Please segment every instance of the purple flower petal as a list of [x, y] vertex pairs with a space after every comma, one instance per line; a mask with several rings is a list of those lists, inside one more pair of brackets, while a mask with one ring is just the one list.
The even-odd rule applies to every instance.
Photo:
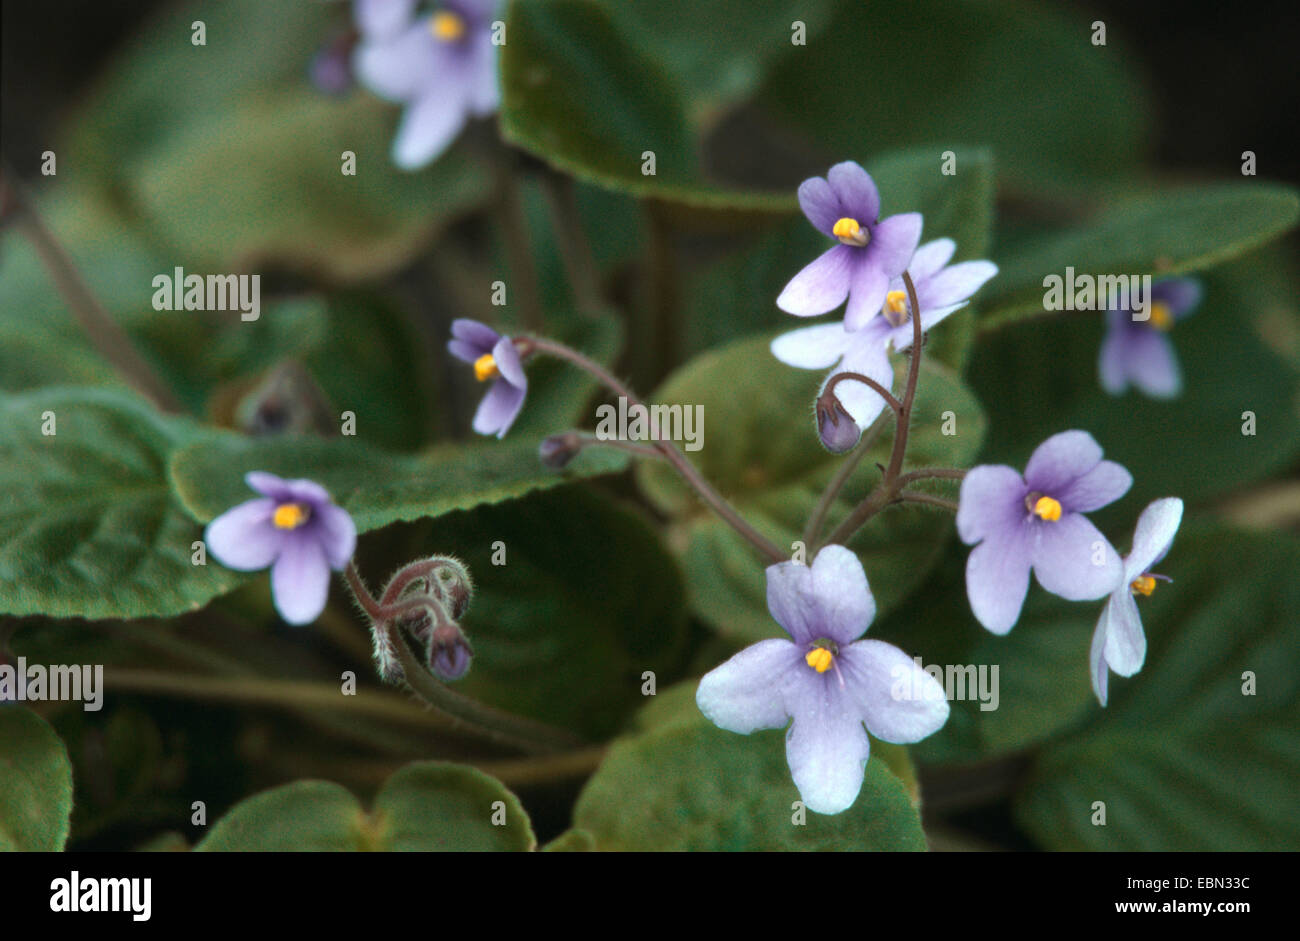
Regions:
[[1110, 669], [1122, 676], [1132, 676], [1140, 670], [1144, 662], [1147, 646], [1136, 601], [1126, 583], [1110, 599], [1103, 610], [1102, 619], [1105, 625], [1104, 659]]
[[322, 546], [307, 533], [299, 531], [284, 540], [280, 553], [272, 568], [271, 579], [274, 602], [282, 618], [289, 624], [302, 625], [314, 621], [324, 609], [328, 595], [330, 566]]
[[1100, 703], [1104, 708], [1107, 704], [1108, 692], [1108, 678], [1109, 670], [1104, 655], [1108, 606], [1104, 609], [1093, 634], [1090, 651], [1090, 671], [1093, 689]]
[[816, 229], [829, 237], [834, 237], [833, 230], [834, 224], [841, 217], [839, 200], [825, 179], [817, 177], [803, 181], [798, 190], [798, 199], [805, 216]]
[[1031, 563], [1028, 541], [1021, 531], [996, 540], [986, 539], [973, 549], [967, 561], [966, 572], [967, 591], [972, 610], [979, 622], [988, 630], [999, 635], [1006, 634], [1017, 621], [1027, 593]]
[[947, 268], [922, 282], [916, 279], [918, 298], [923, 314], [930, 308], [940, 308], [966, 301], [984, 284], [999, 272], [997, 266], [991, 262], [980, 260], [961, 263]]
[[464, 78], [451, 70], [445, 70], [446, 82], [435, 91], [421, 96], [408, 106], [403, 115], [392, 149], [392, 159], [397, 166], [405, 170], [417, 170], [431, 162], [443, 153], [464, 126], [466, 116]]
[[842, 649], [839, 665], [846, 674], [846, 689], [855, 702], [869, 732], [881, 740], [894, 743], [910, 743], [922, 740], [943, 726], [949, 716], [949, 707], [943, 687], [900, 649], [892, 645], [876, 640], [863, 640]]
[[863, 634], [875, 617], [876, 607], [862, 564], [852, 551], [840, 545], [828, 545], [819, 551], [811, 567], [811, 579], [807, 590], [812, 594], [804, 602], [819, 612], [821, 620], [821, 634], [835, 641], [842, 646], [850, 644]]
[[359, 31], [369, 39], [379, 39], [390, 38], [398, 34], [412, 20], [418, 0], [355, 0], [353, 7], [354, 21]]
[[1137, 522], [1131, 551], [1125, 563], [1124, 580], [1126, 586], [1143, 574], [1167, 552], [1180, 525], [1184, 508], [1183, 501], [1178, 498], [1161, 498], [1153, 502], [1144, 509]]
[[[1087, 518], [1074, 513], [1065, 513], [1058, 521], [1032, 521], [1032, 561], [1037, 580], [1044, 589], [1067, 600], [1078, 601], [1099, 599], [1113, 592], [1123, 575], [1122, 562], [1113, 547]], [[1103, 564], [1094, 564], [1095, 555], [1100, 555]]]
[[826, 177], [830, 188], [838, 199], [840, 215], [855, 219], [863, 227], [876, 223], [880, 213], [880, 200], [877, 188], [869, 174], [856, 162], [846, 161], [832, 166]]
[[820, 626], [816, 621], [817, 612], [809, 603], [809, 588], [812, 578], [810, 567], [791, 561], [768, 566], [766, 570], [766, 598], [769, 611], [780, 626], [788, 632], [797, 647], [801, 649], [821, 637]]
[[922, 231], [923, 219], [921, 213], [905, 213], [892, 216], [874, 226], [871, 233], [871, 240], [864, 250], [876, 267], [884, 273], [887, 279], [899, 276], [908, 267], [917, 248]]
[[295, 479], [287, 480], [264, 471], [253, 471], [245, 474], [245, 481], [250, 488], [280, 503], [297, 502], [312, 505], [329, 502], [330, 494], [320, 485], [308, 479]]
[[480, 434], [495, 434], [502, 439], [517, 417], [521, 409], [526, 395], [525, 390], [517, 387], [506, 381], [500, 379], [494, 382], [477, 409], [472, 425], [473, 429]]
[[350, 515], [345, 511], [332, 503], [317, 504], [314, 508], [316, 520], [316, 533], [330, 567], [336, 570], [342, 570], [355, 552], [357, 534], [355, 524]]
[[812, 316], [828, 312], [843, 303], [849, 293], [851, 272], [850, 265], [855, 249], [845, 245], [835, 245], [801, 270], [786, 286], [777, 299], [777, 305], [784, 311], [800, 316]]
[[487, 325], [475, 320], [464, 318], [460, 318], [453, 321], [451, 325], [452, 336], [480, 350], [479, 356], [490, 353], [502, 336]]
[[1018, 471], [1005, 465], [980, 465], [971, 469], [962, 480], [956, 517], [956, 527], [963, 542], [973, 544], [987, 537], [1017, 531], [1022, 527], [1026, 513], [1023, 501], [1027, 488]]
[[438, 79], [445, 68], [445, 55], [428, 29], [427, 19], [412, 24], [393, 37], [364, 41], [357, 45], [352, 54], [352, 68], [357, 80], [374, 94], [394, 103], [406, 103], [419, 96], [420, 92]]
[[874, 262], [872, 257], [862, 250], [854, 250], [851, 264], [849, 297], [844, 322], [845, 330], [857, 331], [868, 325], [880, 312], [888, 292], [889, 278]]
[[784, 639], [763, 640], [744, 649], [703, 677], [696, 693], [696, 705], [708, 719], [721, 728], [742, 734], [748, 734], [759, 729], [782, 728], [789, 722], [783, 690], [790, 675], [802, 666], [802, 653], [794, 644]]
[[[939, 238], [926, 243], [917, 248], [907, 269], [919, 289], [920, 285], [938, 273], [949, 261], [955, 252], [956, 246], [955, 242], [948, 238]], [[902, 287], [900, 278], [898, 288]], [[896, 288], [891, 283], [891, 289]]]
[[1124, 348], [1124, 362], [1127, 375], [1131, 382], [1150, 397], [1163, 399], [1174, 398], [1180, 394], [1182, 387], [1181, 371], [1172, 344], [1167, 336], [1153, 329], [1130, 330], [1126, 336]]
[[788, 365], [805, 369], [820, 369], [830, 367], [841, 359], [848, 342], [848, 334], [841, 323], [831, 323], [802, 328], [784, 334], [771, 341], [771, 351], [778, 360]]
[[513, 341], [507, 337], [502, 337], [493, 348], [492, 354], [497, 367], [501, 375], [512, 385], [522, 390], [527, 390], [527, 377]]
[[493, 113], [499, 108], [500, 100], [496, 48], [492, 43], [491, 29], [478, 34], [472, 41], [474, 45], [469, 62], [466, 69], [471, 78], [467, 85], [467, 96], [466, 103], [470, 113], [479, 118]]
[[276, 501], [269, 498], [260, 498], [243, 503], [227, 511], [208, 524], [204, 537], [208, 551], [224, 566], [240, 571], [262, 570], [273, 562], [281, 548], [283, 534], [272, 525], [271, 519], [276, 507]]
[[1114, 396], [1122, 395], [1129, 386], [1125, 345], [1127, 337], [1125, 328], [1112, 323], [1108, 328], [1100, 347], [1098, 366], [1100, 383], [1104, 391]]
[[1187, 278], [1172, 278], [1154, 283], [1151, 293], [1153, 302], [1162, 302], [1166, 304], [1177, 321], [1187, 316], [1199, 305], [1202, 295], [1202, 287], [1199, 281]]
[[1056, 434], [1044, 441], [1032, 454], [1025, 468], [1024, 479], [1029, 488], [1053, 496], [1067, 488], [1071, 482], [1094, 468], [1102, 459], [1103, 451], [1091, 435], [1083, 431], [1073, 430]]
[[1059, 500], [1065, 512], [1090, 512], [1110, 504], [1124, 495], [1132, 485], [1133, 479], [1131, 473], [1121, 465], [1112, 461], [1103, 460], [1091, 470], [1077, 478], [1052, 496]]
[[845, 708], [840, 699], [838, 684], [807, 669], [799, 675], [798, 693], [793, 695], [791, 705], [794, 719], [786, 739], [786, 753], [793, 780], [806, 807], [816, 813], [837, 814], [852, 806], [860, 791], [870, 748], [868, 736], [854, 710]]
[[453, 339], [448, 342], [448, 350], [452, 355], [458, 359], [471, 364], [475, 363], [484, 353], [479, 351], [478, 347], [461, 340]]
[[[889, 360], [883, 340], [871, 341], [856, 341], [857, 335], [867, 333], [884, 335], [889, 327], [882, 317], [877, 322], [885, 327], [879, 330], [874, 322], [854, 336], [855, 340], [846, 351], [840, 365], [828, 376], [827, 381], [838, 372], [855, 372], [874, 379], [886, 389], [892, 389], [894, 370]], [[888, 405], [875, 389], [857, 381], [846, 379], [836, 383], [835, 393], [844, 408], [861, 429], [868, 427]]]

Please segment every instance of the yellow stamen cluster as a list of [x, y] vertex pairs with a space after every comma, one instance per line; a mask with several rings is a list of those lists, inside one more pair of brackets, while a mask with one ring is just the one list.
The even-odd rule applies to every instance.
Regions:
[[824, 673], [831, 668], [833, 661], [833, 656], [830, 650], [824, 647], [817, 646], [810, 650], [805, 656], [805, 660], [808, 665], [819, 673]]
[[440, 10], [433, 15], [430, 24], [430, 30], [436, 38], [445, 42], [454, 42], [464, 37], [466, 30], [466, 24], [462, 17], [451, 11], [445, 10]]
[[905, 290], [892, 290], [887, 293], [885, 304], [886, 310], [895, 314], [906, 314], [907, 295]]
[[1154, 591], [1156, 587], [1156, 579], [1148, 575], [1143, 575], [1135, 579], [1131, 584], [1131, 589], [1134, 594], [1140, 594], [1144, 596], [1150, 596]]
[[477, 359], [474, 364], [474, 368], [476, 379], [480, 382], [495, 378], [500, 374], [495, 360], [493, 354], [485, 354]]
[[1166, 331], [1172, 328], [1173, 324], [1173, 316], [1167, 304], [1160, 302], [1155, 302], [1151, 304], [1149, 321], [1152, 326], [1159, 330]]
[[273, 515], [273, 523], [276, 528], [290, 530], [298, 528], [306, 522], [310, 516], [310, 509], [298, 503], [286, 503], [276, 508]]
[[1047, 521], [1059, 521], [1062, 510], [1060, 502], [1048, 496], [1040, 496], [1034, 504], [1032, 511], [1034, 514]]
[[860, 225], [855, 219], [848, 217], [843, 217], [836, 221], [833, 227], [833, 234], [840, 239], [854, 239], [858, 237], [860, 233]]

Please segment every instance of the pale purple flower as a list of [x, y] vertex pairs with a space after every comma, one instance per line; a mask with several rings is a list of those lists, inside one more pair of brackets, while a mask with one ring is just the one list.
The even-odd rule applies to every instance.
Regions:
[[1182, 388], [1181, 370], [1172, 343], [1167, 335], [1176, 323], [1191, 314], [1201, 299], [1201, 286], [1196, 280], [1188, 278], [1172, 278], [1157, 282], [1152, 286], [1148, 320], [1133, 320], [1133, 310], [1113, 307], [1107, 311], [1107, 332], [1099, 350], [1099, 377], [1103, 389], [1114, 396], [1123, 395], [1130, 383], [1152, 398], [1169, 399], [1179, 395]]
[[793, 718], [785, 740], [788, 765], [805, 806], [817, 813], [837, 814], [852, 806], [861, 788], [870, 747], [868, 733], [891, 743], [917, 742], [938, 730], [948, 718], [949, 708], [942, 686], [898, 648], [880, 641], [859, 639], [875, 615], [875, 605], [863, 568], [855, 555], [843, 546], [831, 545], [821, 549], [811, 567], [790, 561], [767, 567], [767, 601], [773, 616], [791, 639], [769, 639], [750, 646], [702, 678], [695, 700], [702, 713], [719, 727], [742, 734], [783, 727]]
[[[850, 328], [846, 322], [825, 324], [797, 329], [776, 338], [771, 345], [772, 354], [783, 363], [807, 370], [832, 367], [827, 379], [839, 372], [855, 372], [874, 379], [887, 389], [892, 389], [894, 371], [888, 357], [889, 348], [900, 351], [909, 348], [913, 339], [909, 300], [901, 276], [891, 282], [883, 304], [861, 329]], [[970, 297], [999, 270], [991, 261], [979, 260], [947, 265], [957, 247], [951, 239], [940, 238], [918, 248], [907, 267], [917, 293], [923, 331], [927, 331], [967, 304]], [[837, 384], [835, 393], [861, 429], [869, 426], [885, 406], [883, 399], [863, 383], [845, 380]]]
[[883, 306], [891, 281], [907, 268], [919, 241], [923, 221], [920, 213], [904, 213], [880, 221], [880, 197], [873, 180], [856, 162], [848, 161], [832, 166], [826, 178], [815, 177], [801, 183], [797, 195], [805, 216], [818, 230], [840, 242], [796, 274], [779, 296], [776, 303], [783, 310], [802, 317], [827, 313], [848, 300], [844, 325], [850, 330], [861, 329]]
[[1006, 634], [1018, 619], [1027, 591], [1031, 567], [1041, 587], [1067, 600], [1093, 600], [1111, 593], [1124, 570], [1117, 552], [1083, 513], [1094, 511], [1121, 497], [1132, 484], [1132, 475], [1120, 464], [1102, 459], [1102, 449], [1088, 432], [1073, 430], [1054, 435], [1034, 450], [1023, 474], [1005, 465], [981, 465], [969, 470], [962, 483], [956, 525], [962, 541], [974, 545], [966, 567], [968, 597], [975, 617], [995, 634]]
[[271, 567], [271, 582], [275, 606], [286, 622], [297, 625], [309, 623], [317, 618], [327, 602], [330, 571], [344, 569], [356, 548], [356, 528], [348, 513], [333, 503], [327, 491], [317, 483], [306, 479], [288, 480], [256, 470], [245, 475], [247, 485], [263, 496], [236, 506], [209, 523], [204, 536], [208, 551], [224, 566], [244, 572]]
[[497, 0], [443, 0], [435, 10], [419, 14], [416, 0], [355, 0], [354, 17], [362, 39], [353, 54], [353, 70], [359, 81], [378, 96], [407, 106], [391, 152], [394, 162], [403, 169], [416, 170], [437, 158], [458, 134], [470, 116], [485, 116], [498, 109], [499, 93], [491, 19]]
[[521, 411], [527, 390], [527, 378], [514, 342], [481, 323], [470, 319], [458, 319], [452, 323], [453, 338], [448, 344], [449, 351], [458, 358], [473, 365], [478, 381], [495, 381], [480, 404], [473, 421], [473, 429], [480, 434], [495, 434], [502, 439]]
[[1171, 580], [1148, 570], [1166, 556], [1181, 522], [1184, 506], [1180, 498], [1162, 498], [1151, 503], [1138, 518], [1131, 553], [1124, 561], [1122, 577], [1103, 609], [1092, 639], [1090, 662], [1093, 688], [1102, 706], [1107, 704], [1109, 671], [1128, 677], [1137, 673], [1145, 662], [1146, 642], [1135, 595], [1151, 596], [1159, 581]]

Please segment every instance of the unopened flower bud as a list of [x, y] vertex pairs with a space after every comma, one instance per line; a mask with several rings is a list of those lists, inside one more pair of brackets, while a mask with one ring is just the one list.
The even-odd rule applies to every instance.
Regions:
[[831, 453], [841, 454], [849, 451], [856, 446], [861, 437], [861, 430], [853, 419], [845, 410], [837, 397], [833, 395], [819, 399], [816, 406], [818, 433], [821, 444]]
[[554, 470], [562, 470], [582, 450], [584, 442], [578, 432], [571, 431], [549, 436], [543, 440], [539, 447], [539, 456], [543, 465]]
[[449, 623], [440, 625], [433, 630], [428, 647], [428, 665], [432, 673], [443, 681], [453, 681], [462, 677], [468, 672], [473, 656], [473, 652], [465, 635], [458, 626]]

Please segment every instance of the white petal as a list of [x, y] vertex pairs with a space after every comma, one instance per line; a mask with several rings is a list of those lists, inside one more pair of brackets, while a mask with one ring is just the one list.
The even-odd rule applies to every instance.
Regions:
[[847, 693], [854, 700], [869, 731], [878, 738], [893, 743], [910, 743], [922, 740], [942, 728], [949, 715], [949, 706], [943, 686], [903, 651], [890, 644], [874, 640], [862, 640], [841, 650], [840, 667], [845, 672]]
[[741, 651], [703, 677], [697, 690], [696, 704], [705, 717], [721, 728], [745, 735], [759, 729], [782, 728], [789, 722], [782, 689], [789, 672], [803, 666], [798, 648], [792, 642], [782, 639], [771, 639], [759, 642]]
[[776, 359], [788, 365], [805, 369], [820, 369], [830, 367], [840, 360], [850, 343], [850, 336], [841, 323], [832, 323], [798, 329], [781, 335], [772, 341], [771, 350]]

